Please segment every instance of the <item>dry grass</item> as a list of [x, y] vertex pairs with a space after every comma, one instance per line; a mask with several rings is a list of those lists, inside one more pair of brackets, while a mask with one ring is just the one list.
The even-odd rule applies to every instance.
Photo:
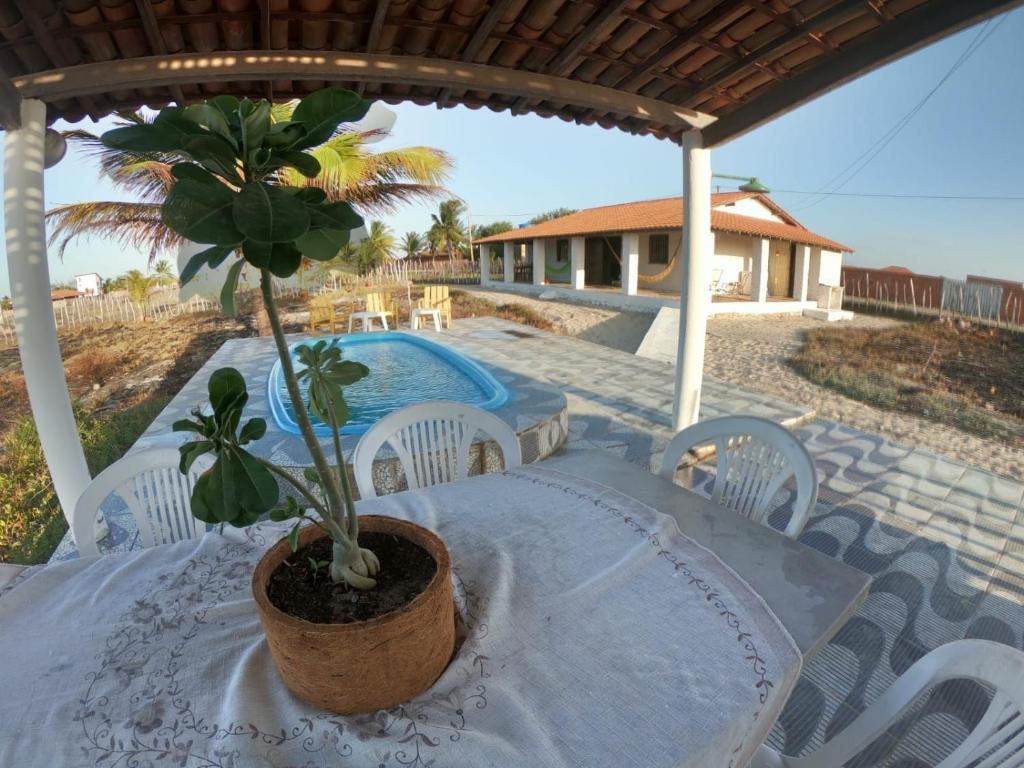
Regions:
[[825, 328], [808, 333], [801, 351], [790, 361], [794, 368], [809, 379], [855, 399], [886, 409], [910, 413], [952, 425], [980, 436], [1002, 438], [1024, 445], [1024, 335], [1001, 329], [972, 327], [960, 330], [948, 323], [922, 321], [884, 329]]

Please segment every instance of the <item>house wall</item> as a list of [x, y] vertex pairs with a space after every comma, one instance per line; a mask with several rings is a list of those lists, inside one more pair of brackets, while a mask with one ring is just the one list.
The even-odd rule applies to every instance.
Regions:
[[[545, 240], [545, 262], [546, 266], [545, 275], [548, 281], [552, 283], [569, 283], [571, 279], [571, 238], [559, 238]], [[566, 258], [559, 262], [557, 245], [559, 239], [564, 239], [567, 243]]]
[[837, 286], [841, 284], [842, 276], [842, 253], [818, 248], [819, 254], [819, 265], [818, 279], [809, 285], [809, 294], [808, 299], [818, 299], [817, 288], [819, 284]]
[[753, 198], [749, 198], [740, 200], [732, 204], [715, 206], [715, 209], [730, 213], [766, 220], [780, 222], [784, 221], [780, 217], [759, 201]]
[[[751, 256], [753, 243], [756, 238], [731, 233], [717, 232], [714, 239], [714, 256], [710, 267], [713, 272], [721, 269], [720, 282], [725, 283], [738, 282], [741, 271], [751, 271]], [[640, 281], [640, 289], [679, 291], [681, 283], [681, 277], [679, 272], [681, 233], [676, 230], [668, 231], [669, 238], [668, 249], [670, 263], [675, 256], [675, 264], [667, 276], [655, 282]], [[651, 275], [660, 273], [666, 268], [666, 264], [651, 264], [649, 258], [649, 247], [650, 235], [660, 233], [640, 233], [639, 275]], [[715, 274], [709, 274], [710, 281]]]

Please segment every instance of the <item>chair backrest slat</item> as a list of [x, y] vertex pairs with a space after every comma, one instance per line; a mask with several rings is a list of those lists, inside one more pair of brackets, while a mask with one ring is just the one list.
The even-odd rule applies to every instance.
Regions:
[[988, 640], [967, 639], [948, 643], [923, 656], [896, 680], [882, 695], [841, 731], [815, 752], [799, 758], [779, 756], [778, 761], [783, 768], [832, 768], [848, 764], [913, 710], [914, 704], [942, 683], [955, 680], [972, 681], [994, 691], [986, 711], [964, 740], [938, 764], [935, 768], [1022, 768], [1024, 764], [1024, 653], [1014, 648]]
[[90, 484], [76, 503], [72, 523], [72, 532], [79, 551], [83, 556], [99, 554], [95, 535], [95, 522], [104, 502], [112, 495], [117, 495], [131, 512], [137, 526], [141, 544], [145, 547], [202, 537], [206, 525], [192, 517], [190, 503], [191, 493], [197, 476], [212, 464], [212, 457], [204, 456], [194, 463], [187, 477], [178, 470], [180, 455], [176, 447], [143, 450], [130, 454], [104, 470]]
[[681, 431], [671, 440], [664, 453], [660, 475], [673, 481], [683, 455], [706, 444], [714, 444], [716, 459], [716, 474], [711, 496], [713, 502], [764, 524], [773, 510], [772, 502], [785, 483], [794, 479], [797, 493], [785, 534], [793, 538], [799, 535], [816, 501], [818, 485], [813, 461], [806, 449], [790, 431], [778, 424], [758, 417], [732, 416], [701, 422]]
[[475, 436], [481, 432], [493, 439], [501, 449], [506, 469], [522, 464], [521, 451], [516, 434], [505, 422], [488, 412], [467, 404], [450, 401], [432, 401], [413, 405], [388, 414], [363, 435], [355, 449], [352, 460], [356, 482], [361, 498], [374, 498], [377, 494], [373, 476], [373, 464], [381, 448], [387, 444], [396, 454], [410, 490], [459, 480], [468, 476], [470, 469], [470, 454]]

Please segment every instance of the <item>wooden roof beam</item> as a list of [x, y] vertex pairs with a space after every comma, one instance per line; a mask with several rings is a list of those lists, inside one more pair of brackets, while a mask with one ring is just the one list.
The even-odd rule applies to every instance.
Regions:
[[[33, 36], [45, 54], [56, 67], [68, 67], [70, 63], [66, 56], [36, 12], [30, 0], [14, 0], [17, 8], [28, 25]], [[95, 117], [100, 117], [100, 112], [95, 101], [87, 96], [81, 96], [78, 100], [86, 112]]]
[[[803, 71], [768, 90], [763, 96], [753, 98], [722, 117], [703, 131], [706, 147], [722, 144], [862, 75], [958, 31], [1023, 4], [1024, 0], [973, 0], [969, 4], [958, 0], [933, 0], [900, 15], [871, 34], [842, 46], [825, 61]], [[707, 80], [700, 87], [706, 87]]]
[[[390, 0], [378, 0], [368, 34], [366, 49], [367, 53], [374, 53], [378, 47], [381, 33], [390, 5]], [[360, 81], [357, 86], [356, 91], [361, 97], [365, 93], [365, 83]]]
[[9, 76], [4, 72], [0, 70], [0, 127], [6, 130], [21, 127], [21, 96]]
[[[608, 2], [597, 11], [578, 34], [544, 67], [539, 71], [559, 76], [566, 76], [574, 69], [582, 52], [608, 25], [629, 4], [630, 0], [616, 0], [616, 2]], [[520, 98], [512, 106], [512, 113], [521, 113], [529, 103], [528, 99]]]
[[[261, 47], [265, 50], [271, 50], [272, 46], [271, 41], [272, 33], [271, 14], [272, 16], [271, 0], [258, 0], [259, 10], [259, 37]], [[269, 79], [264, 81], [264, 96], [270, 104], [274, 104], [274, 96], [273, 81]]]
[[394, 83], [431, 88], [448, 86], [554, 103], [585, 110], [592, 109], [633, 118], [657, 126], [668, 126], [679, 131], [704, 127], [716, 120], [713, 116], [665, 102], [593, 84], [538, 73], [424, 57], [320, 51], [253, 51], [183, 53], [129, 60], [115, 60], [29, 74], [13, 79], [24, 98], [63, 99], [144, 87], [275, 78], [298, 80], [360, 80], [369, 83]]
[[[152, 5], [151, 0], [135, 0], [136, 5], [149, 46], [155, 55], [165, 55], [167, 51]], [[185, 98], [180, 86], [175, 85], [170, 87], [171, 94], [178, 106], [184, 106]]]
[[[472, 36], [464, 49], [460, 58], [466, 62], [472, 62], [477, 56], [498, 23], [501, 19], [513, 0], [498, 0], [493, 3], [481, 22], [476, 28]], [[451, 98], [453, 88], [445, 87], [438, 96], [437, 105], [439, 109], [447, 105]]]

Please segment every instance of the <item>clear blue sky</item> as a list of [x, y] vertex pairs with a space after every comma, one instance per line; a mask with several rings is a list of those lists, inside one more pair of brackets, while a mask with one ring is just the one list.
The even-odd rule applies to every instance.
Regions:
[[[519, 224], [535, 213], [562, 206], [574, 208], [681, 194], [681, 154], [678, 147], [662, 140], [531, 116], [513, 117], [506, 113], [400, 105], [393, 137], [378, 147], [419, 144], [440, 147], [453, 155], [458, 165], [448, 187], [469, 203], [475, 224], [503, 218]], [[1020, 137], [1024, 108], [1024, 12], [1013, 12], [873, 161], [842, 192], [1024, 196], [1024, 143]], [[979, 33], [975, 27], [877, 71], [712, 152], [712, 170], [760, 177], [771, 189], [817, 191], [886, 133], [936, 84]], [[970, 272], [1024, 281], [1024, 200], [995, 202], [832, 197], [802, 210], [813, 197], [773, 191], [773, 197], [810, 228], [856, 248], [846, 263], [870, 266], [903, 265], [920, 272], [958, 277]], [[87, 158], [72, 153], [47, 174], [47, 204], [115, 198], [117, 194]], [[92, 270], [106, 277], [146, 264], [145, 254], [124, 252], [113, 243], [90, 239], [70, 247], [64, 263], [50, 256], [54, 281]], [[429, 227], [429, 207], [409, 206], [384, 220], [399, 234]], [[9, 293], [5, 258], [0, 274], [0, 296]]]

